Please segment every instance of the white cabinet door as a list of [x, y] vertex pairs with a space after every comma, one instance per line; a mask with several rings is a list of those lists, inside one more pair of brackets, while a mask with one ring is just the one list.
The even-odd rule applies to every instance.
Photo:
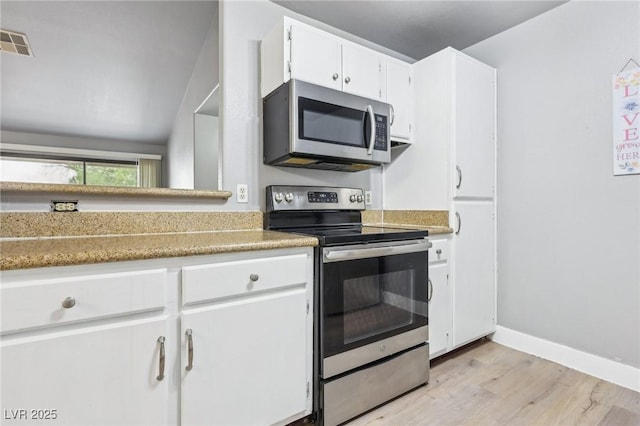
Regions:
[[494, 197], [496, 99], [495, 98], [495, 70], [463, 54], [457, 52], [453, 54], [453, 68], [454, 78], [453, 82], [454, 112], [453, 118], [454, 128], [454, 154], [453, 163], [455, 167], [453, 171], [454, 198], [472, 197], [490, 198]]
[[48, 333], [38, 336], [6, 338], [1, 345], [2, 359], [2, 413], [16, 413], [20, 409], [27, 410], [23, 419], [4, 419], [4, 425], [17, 424], [111, 425], [167, 425], [168, 389], [170, 378], [167, 373], [162, 380], [158, 380], [161, 345], [157, 338], [167, 335], [167, 317], [130, 321], [115, 324]]
[[373, 99], [380, 100], [382, 95], [381, 90], [381, 80], [382, 56], [376, 52], [367, 48], [350, 43], [344, 43], [342, 46], [342, 90], [346, 92]]
[[404, 139], [408, 141], [411, 137], [411, 118], [412, 114], [411, 107], [411, 70], [410, 65], [393, 61], [387, 61], [386, 78], [386, 83], [387, 103], [391, 104], [392, 108], [392, 121], [390, 129], [391, 137]]
[[341, 53], [341, 44], [340, 39], [322, 31], [303, 25], [293, 24], [291, 28], [291, 78], [300, 80], [339, 90], [342, 90]]
[[[303, 416], [307, 406], [307, 383], [310, 379], [307, 375], [308, 346], [307, 335], [307, 291], [303, 286], [257, 296], [235, 299], [201, 308], [188, 310], [182, 314], [182, 379], [181, 412], [182, 425], [264, 425], [277, 423]], [[193, 366], [190, 371], [185, 370], [189, 359], [187, 330], [191, 330], [193, 354]]]
[[429, 343], [430, 359], [446, 352], [449, 346], [449, 339], [451, 323], [451, 300], [450, 289], [448, 281], [448, 267], [447, 263], [429, 265], [429, 278], [431, 286], [431, 299], [429, 303]]
[[454, 229], [459, 229], [459, 233], [453, 235], [454, 253], [453, 261], [454, 265], [453, 330], [453, 347], [458, 346], [487, 335], [495, 331], [495, 231], [494, 208], [493, 202], [454, 202], [454, 217], [459, 218], [458, 223], [453, 223]]

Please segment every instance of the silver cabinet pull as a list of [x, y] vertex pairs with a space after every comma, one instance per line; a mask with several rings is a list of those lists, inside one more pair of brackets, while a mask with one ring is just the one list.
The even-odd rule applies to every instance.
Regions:
[[334, 81], [338, 79], [339, 77], [338, 73], [334, 73], [332, 76], [332, 78]]
[[462, 173], [461, 168], [457, 165], [456, 164], [456, 169], [458, 176], [458, 182], [456, 185], [456, 189], [458, 189], [461, 187], [462, 179]]
[[429, 277], [428, 282], [428, 301], [429, 303], [432, 299], [433, 293], [433, 286], [432, 281]]
[[347, 76], [344, 81], [345, 81], [346, 84], [349, 84], [351, 80], [349, 76]]
[[192, 370], [193, 366], [193, 346], [192, 329], [187, 329], [186, 332], [187, 337], [188, 355], [188, 363], [186, 367], [187, 372], [188, 371]]
[[62, 303], [62, 307], [66, 309], [67, 309], [71, 308], [75, 306], [76, 302], [75, 298], [71, 297], [66, 297], [63, 301]]
[[437, 255], [441, 255], [442, 254], [442, 250], [441, 249], [437, 249], [436, 252]]
[[392, 104], [390, 104], [390, 112], [391, 116], [389, 126], [393, 125], [395, 118], [395, 112], [394, 108]]
[[159, 373], [157, 377], [157, 381], [162, 381], [164, 379], [165, 365], [165, 338], [164, 336], [160, 336], [157, 340], [158, 343], [160, 343], [159, 360]]
[[457, 229], [455, 233], [457, 236], [460, 232], [461, 228], [461, 218], [459, 213], [457, 212], [455, 212], [455, 217], [456, 215], [458, 225]]
[[251, 274], [250, 276], [250, 280], [253, 282], [257, 282], [259, 279], [259, 275], [257, 274]]

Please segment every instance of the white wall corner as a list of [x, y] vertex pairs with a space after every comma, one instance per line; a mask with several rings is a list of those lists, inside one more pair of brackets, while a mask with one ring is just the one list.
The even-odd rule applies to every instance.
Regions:
[[551, 361], [629, 389], [640, 392], [640, 369], [578, 350], [501, 326], [497, 326], [494, 334], [490, 336], [491, 340], [502, 345]]

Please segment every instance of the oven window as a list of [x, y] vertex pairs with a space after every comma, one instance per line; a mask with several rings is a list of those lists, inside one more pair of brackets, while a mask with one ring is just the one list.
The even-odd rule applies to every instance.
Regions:
[[358, 110], [300, 97], [298, 98], [299, 120], [299, 138], [313, 141], [324, 142], [361, 147], [364, 147], [365, 133], [364, 121], [366, 115], [364, 111]]
[[329, 356], [428, 324], [427, 299], [427, 252], [327, 263], [323, 265], [321, 310], [322, 314], [322, 326], [323, 357]]
[[414, 271], [399, 271], [344, 280], [343, 304], [344, 308], [343, 322], [343, 343], [347, 345], [394, 329], [406, 326], [411, 324], [413, 315], [415, 302], [411, 297], [414, 292]]

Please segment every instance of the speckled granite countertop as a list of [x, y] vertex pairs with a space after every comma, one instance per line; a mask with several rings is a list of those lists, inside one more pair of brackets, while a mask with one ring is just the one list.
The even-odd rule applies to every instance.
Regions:
[[[64, 214], [54, 213], [19, 213], [1, 212], [0, 217], [0, 270], [6, 270], [149, 259], [298, 247], [313, 247], [318, 245], [317, 238], [262, 230], [262, 212], [88, 212]], [[369, 211], [363, 214], [363, 220], [366, 224], [429, 230], [430, 236], [454, 232], [448, 225], [447, 211], [383, 211]]]
[[1, 241], [0, 270], [24, 269], [31, 268], [149, 259], [248, 251], [300, 247], [313, 247], [318, 245], [317, 238], [259, 230], [246, 230], [138, 235], [125, 235], [7, 240]]
[[429, 236], [444, 234], [448, 234], [453, 233], [453, 229], [449, 227], [445, 226], [433, 226], [411, 225], [385, 222], [383, 223], [368, 223], [365, 225], [376, 226], [380, 226], [396, 228], [411, 229], [415, 229], [426, 230], [429, 232]]

